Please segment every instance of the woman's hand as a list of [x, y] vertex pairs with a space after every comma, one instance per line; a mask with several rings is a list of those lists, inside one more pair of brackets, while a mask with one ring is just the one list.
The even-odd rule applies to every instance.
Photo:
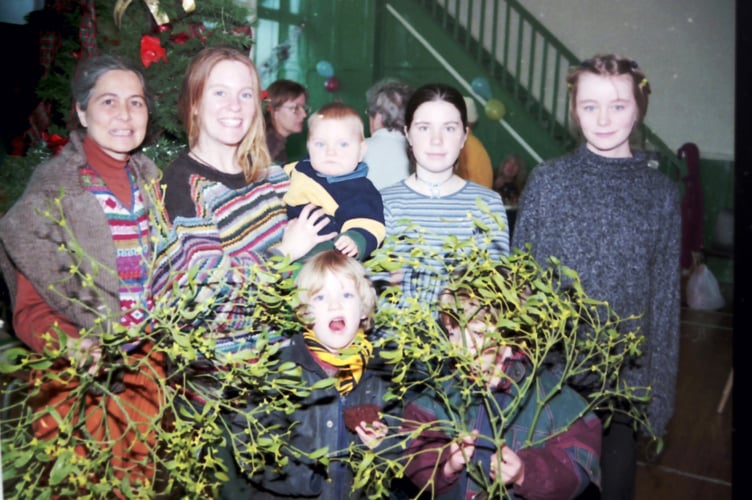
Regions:
[[475, 449], [475, 443], [478, 436], [478, 431], [473, 431], [471, 434], [463, 436], [459, 442], [455, 441], [450, 444], [448, 460], [444, 463], [443, 472], [444, 476], [448, 477], [461, 472], [464, 468], [468, 460], [473, 456]]
[[319, 208], [312, 204], [308, 204], [302, 209], [298, 218], [289, 221], [286, 228], [281, 242], [274, 246], [276, 250], [287, 256], [292, 260], [296, 260], [308, 253], [314, 246], [324, 241], [330, 240], [338, 235], [335, 231], [324, 235], [317, 234], [329, 223], [329, 219], [323, 209]]
[[[519, 456], [512, 449], [507, 446], [502, 446], [500, 451], [501, 455], [501, 481], [505, 484], [513, 483], [518, 486], [521, 486], [524, 480], [524, 476], [525, 472], [524, 465]], [[498, 473], [497, 469], [499, 461], [498, 452], [491, 456], [490, 472], [489, 475], [492, 480], [496, 480]]]
[[365, 445], [370, 449], [376, 448], [386, 436], [389, 428], [382, 422], [378, 420], [368, 424], [363, 420], [355, 429], [357, 434]]

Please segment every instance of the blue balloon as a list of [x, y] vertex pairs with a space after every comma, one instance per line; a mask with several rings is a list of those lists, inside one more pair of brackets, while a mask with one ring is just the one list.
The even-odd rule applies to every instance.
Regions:
[[316, 67], [317, 73], [321, 76], [325, 78], [330, 78], [334, 76], [334, 71], [333, 67], [331, 63], [325, 60], [322, 60], [317, 63]]
[[471, 85], [476, 94], [487, 100], [491, 98], [492, 95], [490, 85], [487, 79], [481, 77], [477, 77], [471, 81]]

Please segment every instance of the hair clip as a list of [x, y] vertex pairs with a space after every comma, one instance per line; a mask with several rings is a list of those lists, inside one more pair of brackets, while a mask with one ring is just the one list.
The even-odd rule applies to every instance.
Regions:
[[638, 63], [636, 61], [632, 60], [630, 63], [630, 67], [634, 70], [638, 69]]
[[580, 65], [584, 68], [589, 68], [591, 64], [589, 60], [583, 60]]
[[572, 91], [571, 90], [573, 89], [573, 85], [572, 83], [568, 83], [567, 86], [568, 90]]
[[638, 86], [641, 90], [642, 89], [648, 84], [648, 82], [647, 78], [644, 78], [639, 82]]
[[268, 90], [262, 90], [260, 94], [261, 99], [262, 101], [268, 99]]

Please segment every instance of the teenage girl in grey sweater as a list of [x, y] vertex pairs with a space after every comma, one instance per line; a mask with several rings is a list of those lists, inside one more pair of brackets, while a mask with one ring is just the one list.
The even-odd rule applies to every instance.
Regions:
[[[594, 56], [571, 71], [567, 78], [570, 90], [571, 117], [584, 137], [584, 144], [570, 155], [544, 163], [534, 169], [523, 192], [513, 238], [513, 246], [522, 247], [529, 242], [536, 260], [542, 263], [551, 255], [578, 272], [587, 293], [594, 298], [606, 300], [620, 316], [641, 315], [639, 319], [626, 325], [629, 330], [637, 328], [646, 339], [641, 357], [625, 373], [626, 380], [635, 385], [652, 387], [652, 398], [647, 409], [654, 433], [662, 437], [673, 413], [678, 362], [680, 303], [679, 266], [681, 231], [679, 191], [672, 181], [648, 164], [648, 154], [631, 149], [629, 139], [632, 132], [642, 121], [647, 109], [650, 84], [634, 60], [614, 55]], [[616, 422], [605, 431], [602, 450], [603, 498], [631, 498], [636, 464], [636, 438], [629, 421]]]

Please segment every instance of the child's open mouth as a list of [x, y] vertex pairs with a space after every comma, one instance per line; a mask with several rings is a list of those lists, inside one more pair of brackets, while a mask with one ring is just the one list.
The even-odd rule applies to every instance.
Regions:
[[338, 332], [342, 331], [345, 327], [345, 323], [344, 319], [340, 318], [335, 318], [330, 321], [329, 325], [329, 329], [333, 332]]

